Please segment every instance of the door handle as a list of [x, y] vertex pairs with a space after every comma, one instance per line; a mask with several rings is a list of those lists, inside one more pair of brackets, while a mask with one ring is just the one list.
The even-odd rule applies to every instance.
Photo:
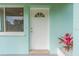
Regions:
[[32, 26], [30, 29], [30, 32], [32, 32]]

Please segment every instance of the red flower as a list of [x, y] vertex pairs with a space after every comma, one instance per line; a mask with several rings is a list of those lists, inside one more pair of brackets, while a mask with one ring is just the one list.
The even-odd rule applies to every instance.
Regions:
[[66, 33], [63, 37], [59, 38], [60, 40], [59, 44], [60, 43], [64, 43], [63, 48], [65, 48], [66, 51], [70, 51], [68, 50], [73, 49], [73, 39], [71, 35], [72, 34]]
[[69, 45], [71, 45], [73, 40], [72, 39], [71, 35], [68, 33], [66, 33], [63, 39], [64, 39], [64, 44]]

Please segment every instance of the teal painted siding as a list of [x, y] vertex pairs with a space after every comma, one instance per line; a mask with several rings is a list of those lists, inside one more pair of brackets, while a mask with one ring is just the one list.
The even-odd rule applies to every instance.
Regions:
[[79, 4], [77, 3], [76, 3], [72, 6], [74, 7], [73, 10], [74, 16], [73, 14], [74, 21], [73, 25], [73, 29], [74, 41], [74, 48], [73, 55], [75, 56], [79, 56], [79, 51], [78, 53], [79, 47]]
[[6, 36], [8, 35], [4, 36], [6, 35], [0, 36], [0, 54], [28, 54], [28, 49], [29, 51], [28, 45], [29, 41], [28, 40], [28, 10], [24, 4], [1, 4], [0, 7], [10, 7], [8, 8], [15, 7], [24, 7], [24, 36], [18, 36], [12, 35], [14, 36]]
[[59, 46], [58, 41], [59, 43], [59, 38], [58, 40], [59, 37], [64, 35], [65, 33], [69, 33], [73, 34], [73, 4], [57, 4], [53, 5], [55, 6], [51, 5], [50, 12], [50, 51], [52, 55], [53, 53], [56, 54], [57, 53], [57, 49]]

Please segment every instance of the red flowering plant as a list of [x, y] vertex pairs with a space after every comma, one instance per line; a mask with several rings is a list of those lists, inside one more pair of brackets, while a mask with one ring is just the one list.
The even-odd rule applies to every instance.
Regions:
[[63, 47], [65, 50], [66, 51], [68, 51], [72, 49], [73, 47], [73, 38], [71, 34], [67, 33], [62, 37], [58, 39], [61, 41], [58, 43], [62, 44], [63, 43], [64, 44]]

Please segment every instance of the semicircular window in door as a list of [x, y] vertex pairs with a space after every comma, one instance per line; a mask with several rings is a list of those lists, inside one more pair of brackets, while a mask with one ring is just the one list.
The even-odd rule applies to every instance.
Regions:
[[35, 14], [35, 17], [45, 17], [45, 15], [41, 12], [39, 12]]

